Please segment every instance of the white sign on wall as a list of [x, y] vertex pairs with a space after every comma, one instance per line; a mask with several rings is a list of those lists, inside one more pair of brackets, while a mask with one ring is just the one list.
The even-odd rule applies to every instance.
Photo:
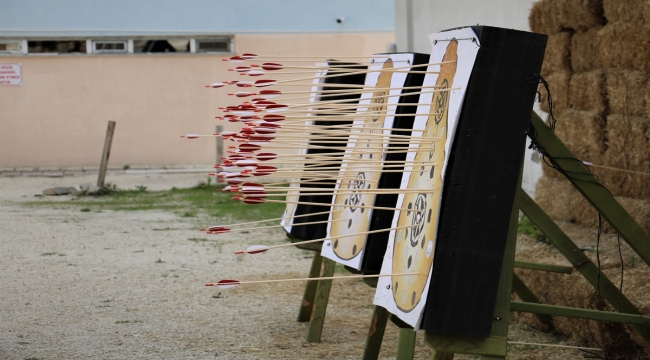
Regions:
[[0, 86], [13, 86], [22, 85], [22, 77], [21, 64], [4, 64], [0, 63]]

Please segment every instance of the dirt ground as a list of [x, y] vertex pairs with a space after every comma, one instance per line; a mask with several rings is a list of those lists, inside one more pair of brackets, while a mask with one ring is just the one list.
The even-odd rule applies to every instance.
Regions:
[[[185, 218], [169, 212], [131, 211], [80, 212], [77, 208], [58, 209], [28, 204], [44, 189], [56, 186], [77, 186], [81, 183], [95, 181], [96, 175], [72, 177], [0, 177], [0, 359], [360, 359], [371, 318], [374, 290], [357, 280], [334, 281], [321, 344], [306, 343], [307, 324], [297, 322], [296, 318], [304, 287], [302, 282], [245, 286], [227, 291], [204, 287], [204, 283], [226, 278], [249, 279], [306, 277], [311, 263], [312, 253], [294, 248], [285, 248], [263, 255], [236, 257], [234, 251], [254, 243], [279, 244], [285, 241], [281, 230], [254, 231], [248, 234], [224, 234], [208, 242], [189, 241], [192, 237], [205, 236], [196, 229], [216, 223], [203, 217]], [[115, 175], [106, 179], [124, 189], [145, 185], [150, 190], [190, 187], [205, 179], [201, 174]], [[515, 345], [510, 347], [508, 359], [582, 359], [581, 351]], [[561, 339], [536, 331], [513, 321], [509, 338], [515, 341], [561, 343]], [[394, 358], [398, 328], [388, 324], [380, 358]], [[429, 359], [431, 352], [422, 342], [422, 335], [418, 334], [417, 359]], [[56, 200], [67, 201], [70, 196], [60, 196]]]

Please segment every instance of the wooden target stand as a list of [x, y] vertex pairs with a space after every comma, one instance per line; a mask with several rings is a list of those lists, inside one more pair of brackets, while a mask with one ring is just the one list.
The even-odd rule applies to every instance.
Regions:
[[[479, 355], [484, 360], [506, 358], [509, 313], [513, 311], [533, 313], [546, 325], [553, 329], [552, 316], [558, 316], [629, 324], [650, 345], [650, 316], [643, 316], [625, 295], [620, 295], [620, 312], [610, 312], [553, 305], [541, 304], [535, 295], [513, 271], [514, 267], [569, 274], [577, 270], [595, 289], [599, 286], [600, 295], [613, 307], [617, 307], [619, 302], [619, 290], [614, 284], [579, 248], [519, 186], [512, 212], [495, 307], [491, 334], [486, 339], [424, 331], [424, 342], [433, 349], [432, 360], [452, 360], [455, 354]], [[543, 148], [558, 168], [571, 175], [567, 178], [589, 202], [613, 227], [648, 266], [650, 266], [650, 236], [645, 231], [614, 198], [606, 189], [599, 184], [591, 173], [568, 149], [533, 111], [531, 121], [537, 132], [536, 143]], [[573, 266], [571, 267], [516, 261], [515, 254], [519, 209], [520, 209]], [[414, 355], [416, 332], [409, 326], [383, 308], [376, 305], [372, 318], [363, 355], [364, 360], [377, 359], [388, 319], [399, 327], [397, 359], [412, 359]], [[320, 342], [331, 285], [331, 280], [319, 281], [309, 281], [306, 286], [297, 321], [310, 321], [307, 342]], [[330, 276], [334, 273], [335, 261], [320, 257], [320, 246], [303, 245], [298, 248], [315, 251], [309, 277]], [[376, 287], [376, 279], [363, 279], [369, 286]], [[510, 301], [513, 290], [523, 301]]]

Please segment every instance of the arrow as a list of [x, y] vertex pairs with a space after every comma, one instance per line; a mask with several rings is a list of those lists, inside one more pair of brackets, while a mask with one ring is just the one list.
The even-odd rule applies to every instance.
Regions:
[[283, 279], [267, 280], [245, 281], [227, 279], [221, 280], [216, 283], [206, 283], [205, 286], [208, 287], [216, 286], [222, 289], [231, 289], [240, 285], [245, 284], [274, 283], [279, 282], [302, 281], [315, 281], [328, 280], [347, 279], [370, 278], [375, 278], [393, 276], [418, 276], [422, 273], [398, 273], [394, 274], [361, 275], [339, 276], [325, 277], [305, 278]]

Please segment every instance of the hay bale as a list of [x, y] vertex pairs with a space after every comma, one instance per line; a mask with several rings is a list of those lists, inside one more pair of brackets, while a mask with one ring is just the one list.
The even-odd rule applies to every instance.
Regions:
[[602, 27], [594, 27], [582, 32], [575, 32], [571, 38], [571, 47], [570, 51], [571, 55], [571, 66], [574, 72], [585, 72], [594, 70], [602, 67], [602, 63], [599, 46], [599, 32]]
[[555, 0], [542, 0], [534, 3], [529, 16], [529, 24], [532, 31], [534, 32], [546, 34], [554, 34], [562, 30], [561, 28], [558, 14], [553, 11], [558, 8], [550, 5]]
[[602, 156], [606, 148], [605, 129], [605, 124], [604, 119], [598, 111], [587, 112], [589, 111], [567, 110], [561, 114], [556, 125], [556, 134], [576, 157], [581, 160], [597, 163], [602, 162]]
[[645, 171], [645, 169], [636, 166], [644, 166], [644, 162], [650, 160], [650, 118], [637, 116], [629, 116], [614, 114], [607, 116], [607, 147], [615, 153], [624, 153], [627, 161], [621, 165], [628, 170]]
[[584, 31], [590, 28], [603, 25], [607, 22], [604, 16], [603, 0], [555, 0], [560, 18], [560, 25], [564, 28], [569, 28], [578, 31]]
[[[632, 217], [646, 232], [650, 234], [650, 200], [636, 199], [626, 197], [616, 196], [615, 199]], [[575, 222], [586, 227], [597, 228], [598, 224], [598, 212], [585, 201], [573, 206], [574, 215], [573, 216]], [[614, 231], [613, 227], [607, 222], [605, 218], [602, 218], [603, 230], [606, 233], [613, 233]]]
[[605, 86], [605, 72], [601, 69], [588, 72], [580, 73], [575, 73], [571, 76], [569, 95], [569, 106], [575, 110], [605, 112], [607, 110], [607, 106]]
[[635, 25], [644, 25], [644, 14], [648, 6], [648, 5], [646, 0], [627, 0], [623, 1], [619, 0], [603, 0], [604, 15], [608, 22], [618, 22], [629, 23]]
[[532, 31], [547, 34], [553, 34], [568, 29], [573, 30], [584, 31], [592, 27], [602, 25], [607, 22], [603, 14], [603, 0], [543, 0], [534, 4], [529, 15], [529, 24]]
[[599, 33], [599, 47], [603, 66], [607, 68], [633, 69], [650, 72], [650, 29], [645, 26], [639, 26], [623, 23], [612, 23], [606, 25]]
[[[626, 156], [627, 154], [615, 151], [617, 149], [610, 148], [605, 152], [603, 165], [606, 167], [594, 167], [593, 171], [599, 178], [601, 182], [613, 195], [637, 199], [650, 201], [650, 175], [646, 175], [638, 173], [636, 171], [644, 173], [650, 174], [650, 160], [644, 160], [640, 163], [630, 165], [630, 160]], [[624, 171], [627, 168], [634, 168], [634, 172]]]
[[[566, 71], [561, 72], [556, 72], [544, 77], [548, 84], [552, 97], [554, 114], [557, 114], [569, 108], [569, 93], [571, 73]], [[549, 113], [548, 100], [548, 95], [545, 89], [541, 84], [539, 88], [541, 101], [540, 106], [541, 110]]]
[[560, 71], [571, 71], [571, 59], [570, 54], [571, 38], [571, 34], [567, 32], [560, 32], [556, 34], [549, 35], [543, 62], [541, 73], [545, 76], [552, 73]]
[[646, 112], [646, 99], [647, 77], [645, 72], [635, 70], [609, 69], [606, 75], [606, 91], [610, 113], [614, 114], [635, 115], [644, 115]]
[[577, 221], [571, 210], [571, 204], [579, 195], [568, 180], [555, 179], [544, 176], [538, 180], [535, 195], [535, 200], [540, 207], [554, 220], [569, 221]]

